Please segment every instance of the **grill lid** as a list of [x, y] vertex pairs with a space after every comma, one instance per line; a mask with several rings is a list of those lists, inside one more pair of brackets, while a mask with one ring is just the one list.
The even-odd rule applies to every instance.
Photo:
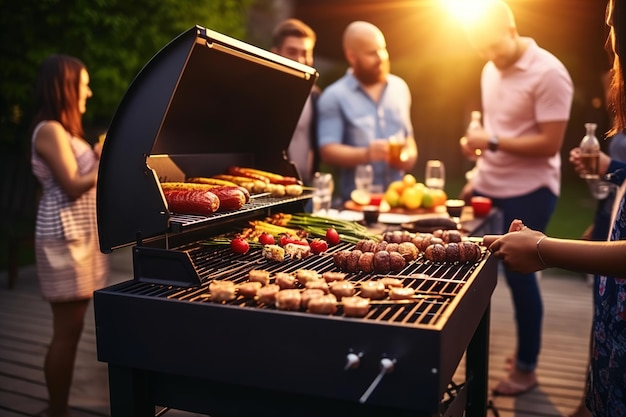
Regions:
[[105, 253], [147, 238], [164, 234], [168, 229], [169, 217], [159, 183], [159, 175], [149, 161], [151, 156], [165, 156], [174, 163], [195, 160], [193, 173], [186, 166], [180, 170], [189, 176], [211, 176], [234, 164], [252, 166], [294, 176], [293, 165], [286, 159], [286, 151], [303, 107], [318, 75], [314, 69], [199, 26], [195, 26], [174, 39], [154, 56], [138, 74], [129, 87], [117, 109], [108, 131], [100, 163], [97, 196], [98, 225], [101, 250]]

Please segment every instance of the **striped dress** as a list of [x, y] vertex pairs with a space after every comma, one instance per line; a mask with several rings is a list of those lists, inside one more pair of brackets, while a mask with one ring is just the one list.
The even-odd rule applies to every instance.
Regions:
[[[71, 200], [56, 181], [48, 165], [34, 150], [34, 139], [39, 129], [46, 123], [58, 123], [50, 121], [43, 121], [37, 125], [33, 133], [31, 161], [33, 173], [42, 185], [42, 194], [39, 204], [35, 229], [35, 252], [38, 276], [43, 298], [51, 302], [67, 301], [91, 298], [94, 291], [105, 286], [108, 272], [108, 258], [100, 251], [97, 230], [96, 207], [96, 188], [94, 187], [75, 200]], [[68, 132], [67, 137], [77, 162], [79, 173], [89, 172], [98, 161], [96, 156], [89, 144], [84, 140], [73, 136]]]

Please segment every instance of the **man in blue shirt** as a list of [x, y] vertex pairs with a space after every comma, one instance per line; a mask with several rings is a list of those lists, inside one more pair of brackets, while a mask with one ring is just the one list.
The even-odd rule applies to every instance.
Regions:
[[[411, 96], [407, 84], [400, 78], [389, 73], [389, 57], [384, 36], [377, 27], [368, 22], [356, 21], [347, 26], [343, 36], [344, 53], [350, 67], [344, 76], [329, 86], [322, 94], [318, 103], [318, 136], [322, 161], [340, 168], [340, 188], [343, 201], [349, 200], [350, 192], [355, 188], [354, 179], [355, 166], [371, 163], [374, 173], [374, 184], [380, 184], [386, 188], [392, 181], [401, 179], [405, 172], [412, 169], [417, 159], [418, 152], [410, 116]], [[397, 137], [404, 141], [401, 157], [396, 159], [390, 157], [390, 141]]]

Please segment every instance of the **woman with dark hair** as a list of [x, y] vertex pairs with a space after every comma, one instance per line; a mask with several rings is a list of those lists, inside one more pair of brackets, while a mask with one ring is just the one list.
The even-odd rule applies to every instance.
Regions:
[[45, 358], [44, 371], [49, 397], [48, 408], [40, 415], [51, 417], [70, 417], [68, 403], [78, 343], [82, 332], [85, 314], [94, 291], [105, 285], [108, 266], [106, 256], [100, 252], [97, 231], [95, 196], [98, 167], [101, 146], [97, 143], [93, 149], [83, 138], [82, 117], [86, 109], [86, 100], [93, 95], [89, 85], [89, 75], [84, 64], [76, 58], [64, 55], [54, 55], [47, 58], [41, 67], [36, 86], [36, 113], [33, 123], [31, 163], [33, 172], [41, 184], [42, 188], [35, 229], [35, 250], [38, 278], [43, 298], [50, 302], [53, 318], [53, 335]]
[[[592, 353], [590, 363], [586, 401], [587, 408], [596, 416], [626, 416], [626, 263], [624, 259], [626, 252], [626, 164], [610, 160], [609, 156], [603, 153], [599, 160], [600, 173], [613, 172], [612, 178], [619, 186], [611, 216], [611, 229], [607, 241], [572, 240], [547, 237], [543, 233], [524, 227], [520, 220], [514, 220], [508, 233], [495, 241], [488, 247], [495, 257], [501, 258], [507, 267], [525, 273], [555, 267], [598, 275], [594, 284], [594, 313], [592, 335]], [[610, 29], [609, 44], [614, 53], [613, 72], [610, 89], [610, 109], [613, 113], [613, 127], [606, 135], [611, 136], [626, 130], [626, 83], [624, 77], [624, 70], [626, 63], [626, 0], [609, 0], [606, 22]], [[577, 171], [582, 169], [582, 164], [573, 157]]]

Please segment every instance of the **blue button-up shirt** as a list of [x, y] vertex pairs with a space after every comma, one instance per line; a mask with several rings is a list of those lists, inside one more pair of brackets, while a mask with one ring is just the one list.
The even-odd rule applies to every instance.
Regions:
[[[319, 146], [337, 143], [360, 147], [367, 147], [371, 141], [400, 135], [413, 137], [413, 129], [410, 115], [411, 97], [408, 85], [400, 78], [394, 75], [388, 75], [387, 82], [380, 100], [375, 103], [365, 91], [349, 69], [346, 74], [324, 90], [318, 102], [318, 124]], [[374, 173], [374, 184], [381, 184], [385, 189], [391, 181], [401, 179], [404, 173], [391, 167], [384, 161], [372, 162]], [[344, 201], [349, 199], [350, 193], [355, 187], [354, 180], [354, 168], [342, 168], [340, 174], [340, 183], [341, 195]]]

